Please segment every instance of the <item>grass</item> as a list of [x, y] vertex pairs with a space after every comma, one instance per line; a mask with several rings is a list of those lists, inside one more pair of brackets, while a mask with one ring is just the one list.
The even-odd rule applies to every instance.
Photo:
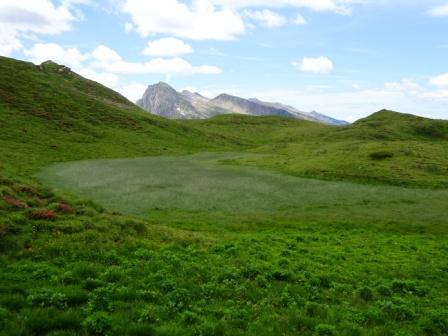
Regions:
[[[203, 121], [167, 121], [143, 112], [115, 92], [50, 63], [39, 66], [0, 57], [0, 335], [368, 335], [445, 335], [448, 328], [448, 290], [446, 201], [447, 161], [447, 123], [384, 111], [350, 126], [339, 128], [273, 117], [258, 118], [230, 115]], [[46, 181], [58, 188], [46, 186], [35, 177], [43, 168]], [[393, 153], [379, 159], [371, 153]], [[172, 198], [180, 189], [186, 194]]]
[[394, 227], [403, 226], [409, 230], [417, 228], [424, 230], [429, 227], [436, 228], [438, 232], [446, 232], [448, 219], [440, 215], [446, 210], [447, 190], [410, 189], [388, 186], [361, 185], [348, 182], [331, 181], [320, 181], [295, 177], [259, 169], [237, 166], [223, 165], [222, 162], [238, 158], [257, 159], [262, 155], [227, 153], [207, 153], [189, 156], [171, 157], [153, 157], [132, 159], [98, 160], [83, 161], [60, 164], [45, 169], [41, 176], [46, 183], [63, 191], [73, 193], [95, 201], [111, 211], [119, 211], [124, 214], [151, 217], [156, 212], [169, 214], [175, 211], [189, 213], [234, 215], [243, 218], [247, 216], [262, 215], [266, 218], [287, 218], [292, 221], [341, 222], [348, 220], [376, 225], [382, 222], [393, 223]]
[[[233, 164], [247, 165], [266, 168], [283, 172], [290, 175], [335, 180], [351, 180], [356, 182], [436, 188], [448, 188], [448, 125], [447, 121], [432, 120], [389, 111], [381, 111], [365, 119], [345, 127], [333, 127], [306, 122], [275, 118], [261, 118], [254, 120], [244, 116], [225, 116], [205, 121], [194, 121], [190, 123], [200, 130], [236, 137], [242, 142], [251, 144], [250, 152], [266, 154], [257, 158], [235, 160]], [[378, 161], [372, 154], [388, 152], [388, 157]]]

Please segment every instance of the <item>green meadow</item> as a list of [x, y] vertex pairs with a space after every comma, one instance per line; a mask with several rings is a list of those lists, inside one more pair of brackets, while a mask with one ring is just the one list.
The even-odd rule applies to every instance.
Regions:
[[263, 155], [236, 153], [204, 153], [189, 156], [77, 161], [55, 165], [47, 168], [40, 174], [44, 182], [64, 192], [80, 195], [94, 201], [110, 211], [118, 211], [124, 214], [151, 218], [154, 213], [189, 212], [209, 217], [209, 213], [238, 216], [258, 215], [268, 218], [288, 218], [293, 221], [344, 222], [342, 221], [369, 223], [373, 226], [386, 223], [395, 228], [399, 226], [412, 230], [426, 230], [445, 231], [448, 218], [442, 215], [446, 209], [448, 197], [448, 191], [378, 185], [357, 184], [352, 182], [329, 181], [301, 178], [261, 169], [227, 164], [233, 160], [246, 160], [257, 159]]
[[86, 336], [91, 335], [232, 335], [389, 336], [448, 335], [448, 123], [383, 110], [350, 126], [334, 127], [273, 117], [259, 118], [231, 115], [201, 121], [169, 121], [143, 112], [117, 93], [72, 73], [58, 72], [59, 65], [47, 62], [43, 67], [0, 57], [0, 335]]

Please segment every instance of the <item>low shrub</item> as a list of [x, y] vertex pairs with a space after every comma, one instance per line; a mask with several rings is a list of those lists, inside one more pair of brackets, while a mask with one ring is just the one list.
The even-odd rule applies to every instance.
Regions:
[[0, 238], [4, 237], [5, 236], [10, 232], [9, 228], [10, 227], [5, 224], [0, 224]]
[[81, 324], [82, 320], [79, 312], [73, 311], [61, 312], [53, 308], [45, 309], [26, 311], [26, 315], [25, 326], [29, 333], [26, 334], [35, 335], [45, 335], [56, 330], [77, 330], [81, 329]]
[[108, 286], [104, 287], [100, 287], [96, 289], [88, 294], [88, 303], [86, 309], [88, 312], [103, 311], [112, 311], [113, 307], [112, 299], [111, 298], [115, 291], [114, 286]]
[[37, 209], [29, 212], [28, 216], [30, 219], [37, 220], [55, 220], [57, 216], [55, 212], [49, 209]]
[[49, 289], [44, 289], [29, 295], [27, 298], [28, 303], [31, 305], [43, 307], [50, 307], [52, 306], [61, 309], [67, 308], [67, 296], [62, 293], [53, 291]]
[[393, 292], [402, 295], [414, 295], [422, 297], [427, 295], [429, 291], [429, 288], [425, 286], [421, 286], [421, 285], [414, 281], [400, 280], [396, 280], [392, 282], [391, 288]]
[[104, 335], [108, 333], [112, 328], [112, 317], [108, 313], [99, 311], [89, 316], [82, 322], [82, 326], [87, 329], [90, 334], [99, 335]]
[[76, 212], [76, 210], [68, 204], [64, 203], [59, 203], [56, 208], [58, 212], [60, 212], [66, 214], [75, 214]]
[[392, 296], [392, 292], [390, 288], [384, 285], [381, 285], [376, 288], [376, 292], [381, 296], [385, 297], [389, 297]]
[[127, 331], [127, 335], [132, 336], [149, 336], [156, 335], [155, 329], [152, 325], [148, 324], [144, 323], [146, 324], [134, 324], [129, 327]]
[[389, 318], [394, 320], [398, 322], [408, 321], [412, 320], [416, 317], [416, 313], [409, 307], [402, 303], [395, 303], [388, 301], [379, 302], [379, 306], [383, 314]]
[[307, 316], [317, 318], [317, 317], [322, 319], [327, 317], [328, 311], [328, 307], [324, 305], [313, 302], [310, 302], [306, 304], [305, 308], [305, 312]]
[[332, 336], [336, 335], [336, 329], [334, 326], [326, 324], [320, 324], [315, 327], [315, 332], [320, 336]]
[[382, 160], [390, 158], [391, 158], [395, 155], [391, 152], [385, 151], [377, 151], [379, 152], [374, 152], [369, 155], [371, 159], [376, 160]]
[[26, 301], [23, 295], [19, 294], [9, 293], [11, 294], [3, 293], [1, 294], [1, 298], [0, 300], [1, 306], [13, 311], [17, 311], [24, 307], [26, 305]]
[[7, 203], [7, 204], [14, 208], [20, 209], [21, 208], [25, 208], [25, 204], [21, 201], [12, 197], [13, 196], [6, 195], [1, 198]]
[[362, 287], [358, 292], [358, 296], [364, 301], [368, 302], [373, 300], [374, 296], [373, 291], [368, 287]]
[[422, 330], [425, 334], [433, 336], [439, 336], [446, 335], [448, 328], [448, 311], [437, 311], [429, 314], [424, 319], [421, 325], [422, 326]]
[[155, 324], [159, 322], [160, 321], [158, 308], [154, 306], [150, 305], [144, 308], [141, 312], [138, 321], [140, 323], [148, 323]]

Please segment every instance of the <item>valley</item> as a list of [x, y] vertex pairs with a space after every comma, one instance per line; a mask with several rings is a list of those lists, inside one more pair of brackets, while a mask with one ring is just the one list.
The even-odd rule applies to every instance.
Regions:
[[276, 225], [277, 221], [333, 223], [354, 222], [359, 221], [374, 227], [386, 223], [393, 223], [394, 228], [405, 227], [410, 231], [422, 229], [421, 223], [425, 223], [427, 228], [431, 227], [443, 232], [448, 223], [448, 219], [439, 215], [445, 211], [448, 194], [447, 190], [413, 189], [396, 187], [363, 185], [352, 183], [299, 178], [265, 170], [225, 164], [231, 160], [238, 159], [252, 160], [264, 155], [229, 153], [202, 153], [188, 156], [81, 161], [65, 163], [46, 168], [40, 175], [43, 181], [61, 191], [68, 192], [93, 200], [110, 211], [118, 211], [127, 215], [134, 215], [144, 218], [151, 218], [154, 213], [168, 215], [173, 212], [202, 216], [211, 221], [215, 215], [239, 217], [243, 221], [253, 215], [262, 216], [265, 221], [272, 221], [272, 228], [281, 227], [280, 223]]
[[0, 335], [310, 335], [326, 336], [445, 335], [448, 328], [448, 225], [446, 211], [448, 196], [448, 122], [383, 110], [350, 125], [338, 126], [277, 116], [219, 115], [209, 119], [171, 120], [143, 111], [121, 95], [56, 63], [46, 62], [40, 66], [0, 56]]

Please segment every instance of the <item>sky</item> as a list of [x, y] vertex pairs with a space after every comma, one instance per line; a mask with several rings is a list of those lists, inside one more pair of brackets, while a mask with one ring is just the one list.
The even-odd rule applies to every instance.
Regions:
[[315, 111], [351, 122], [385, 108], [432, 118], [448, 119], [448, 0], [172, 0], [0, 0], [0, 55], [38, 63], [49, 60], [66, 65], [85, 77], [95, 80], [121, 93], [132, 101], [139, 99], [148, 85], [161, 81], [167, 82], [178, 90], [188, 89], [212, 98], [221, 93], [288, 104], [306, 112]]

